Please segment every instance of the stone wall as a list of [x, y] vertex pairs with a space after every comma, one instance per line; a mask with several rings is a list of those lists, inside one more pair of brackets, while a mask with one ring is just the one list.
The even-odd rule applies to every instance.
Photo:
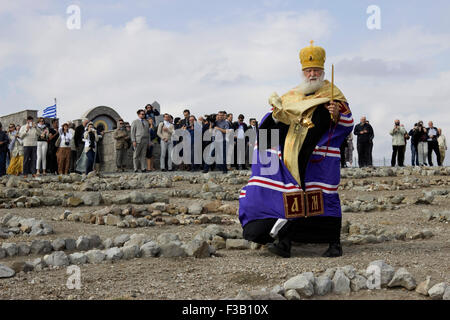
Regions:
[[36, 122], [38, 111], [36, 110], [25, 110], [23, 111], [22, 111], [0, 117], [0, 122], [1, 122], [3, 126], [3, 130], [7, 130], [8, 127], [10, 123], [14, 123], [16, 125], [22, 125], [26, 123], [26, 120], [28, 116], [32, 116], [35, 120]]

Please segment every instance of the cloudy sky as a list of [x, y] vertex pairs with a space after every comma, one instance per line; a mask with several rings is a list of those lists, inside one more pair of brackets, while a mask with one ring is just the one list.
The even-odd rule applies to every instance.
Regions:
[[[179, 117], [186, 106], [196, 115], [214, 112], [220, 109], [237, 114], [242, 113], [249, 117], [261, 118], [269, 109], [267, 101], [272, 91], [282, 94], [299, 83], [301, 69], [297, 53], [313, 39], [327, 50], [326, 69], [329, 75], [332, 62], [336, 70], [335, 81], [348, 98], [355, 120], [366, 114], [375, 130], [374, 158], [379, 163], [391, 156], [391, 139], [388, 133], [397, 117], [409, 128], [420, 118], [425, 122], [432, 120], [450, 138], [450, 118], [447, 106], [450, 102], [450, 20], [446, 18], [450, 8], [450, 1], [372, 1], [357, 0], [329, 1], [271, 0], [225, 1], [207, 0], [132, 0], [128, 1], [100, 0], [71, 1], [57, 0], [0, 0], [0, 115], [26, 109], [41, 110], [58, 98], [58, 116], [63, 120], [77, 119], [88, 109], [101, 105], [113, 107], [125, 120], [133, 120], [137, 109], [157, 99], [164, 111]], [[81, 11], [81, 29], [73, 30], [67, 29], [67, 7], [77, 4]], [[368, 5], [377, 5], [381, 11], [381, 30], [368, 30]], [[411, 160], [407, 152], [407, 164]]]

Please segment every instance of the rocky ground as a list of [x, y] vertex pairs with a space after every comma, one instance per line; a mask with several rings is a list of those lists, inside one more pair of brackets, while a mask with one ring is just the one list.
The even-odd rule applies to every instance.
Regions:
[[[243, 299], [444, 299], [450, 295], [450, 236], [450, 167], [444, 168], [409, 168], [343, 169], [340, 189], [343, 217], [342, 239], [344, 255], [338, 258], [322, 258], [326, 245], [295, 245], [291, 259], [283, 259], [270, 255], [265, 248], [243, 240], [237, 214], [239, 190], [248, 180], [250, 172], [232, 172], [225, 176], [217, 172], [207, 174], [182, 172], [135, 174], [105, 174], [97, 176], [42, 177], [29, 182], [19, 178], [3, 177], [0, 181], [0, 299], [220, 299], [237, 297]], [[382, 274], [388, 275], [380, 289], [367, 290], [367, 267], [376, 260], [383, 260]], [[68, 265], [78, 265], [81, 273], [81, 289], [69, 289], [67, 283], [71, 276], [68, 272]]]

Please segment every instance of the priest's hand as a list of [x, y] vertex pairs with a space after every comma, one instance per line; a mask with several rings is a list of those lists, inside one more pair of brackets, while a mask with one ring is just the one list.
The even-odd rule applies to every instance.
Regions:
[[335, 122], [339, 118], [340, 112], [339, 107], [337, 103], [333, 101], [331, 101], [327, 107], [327, 108], [332, 116]]

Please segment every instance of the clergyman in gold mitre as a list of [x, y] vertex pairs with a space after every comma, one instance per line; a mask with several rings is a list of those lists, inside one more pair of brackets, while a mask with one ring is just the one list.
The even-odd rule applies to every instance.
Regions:
[[325, 75], [324, 68], [326, 57], [326, 51], [321, 47], [315, 46], [312, 40], [310, 46], [303, 48], [300, 52], [300, 60], [302, 65], [303, 81], [301, 84], [280, 97], [274, 92], [269, 99], [269, 104], [273, 106], [273, 112], [272, 116], [275, 122], [281, 122], [289, 126], [289, 130], [287, 134], [284, 146], [284, 163], [298, 183], [301, 183], [301, 168], [299, 168], [299, 153], [306, 138], [309, 130], [313, 129], [318, 124], [313, 122], [313, 116], [318, 107], [324, 105], [328, 110], [330, 118], [335, 124], [339, 117], [340, 102], [346, 102], [346, 99], [340, 90], [335, 86], [331, 84], [328, 80], [324, 80]]

